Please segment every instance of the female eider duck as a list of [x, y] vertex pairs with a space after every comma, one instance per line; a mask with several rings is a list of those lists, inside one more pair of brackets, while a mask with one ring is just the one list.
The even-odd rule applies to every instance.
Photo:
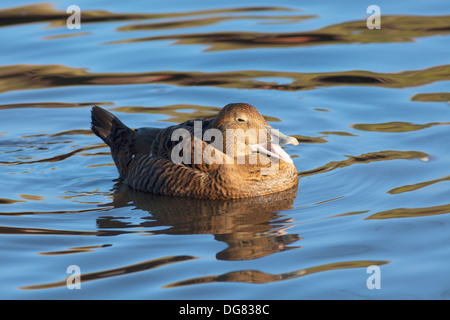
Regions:
[[298, 186], [298, 175], [291, 158], [279, 145], [286, 144], [298, 144], [297, 139], [283, 134], [269, 125], [254, 106], [242, 103], [233, 103], [224, 107], [215, 118], [192, 120], [162, 129], [156, 128], [145, 128], [131, 129], [109, 112], [97, 106], [92, 108], [92, 131], [108, 145], [122, 181], [134, 189], [155, 194], [195, 198], [225, 200], [261, 196], [283, 191]]

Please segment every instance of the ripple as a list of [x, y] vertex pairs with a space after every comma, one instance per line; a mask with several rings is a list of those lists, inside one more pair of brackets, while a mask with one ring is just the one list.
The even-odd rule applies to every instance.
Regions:
[[388, 191], [387, 192], [391, 194], [398, 194], [406, 192], [410, 192], [418, 190], [434, 184], [437, 183], [446, 181], [450, 181], [450, 176], [445, 176], [445, 177], [433, 180], [418, 183], [409, 185], [407, 185], [395, 188]]
[[[83, 10], [82, 19], [83, 23], [96, 22], [118, 21], [167, 18], [174, 18], [190, 16], [207, 15], [226, 13], [234, 13], [254, 11], [291, 11], [292, 9], [277, 7], [245, 7], [243, 8], [232, 8], [194, 11], [189, 12], [148, 14], [142, 13], [114, 13], [104, 10]], [[0, 10], [0, 26], [4, 26], [28, 23], [45, 22], [51, 22], [51, 27], [61, 26], [65, 26], [67, 17], [69, 16], [67, 12], [55, 9], [52, 4], [42, 3], [4, 9]]]
[[[113, 269], [111, 269], [95, 272], [83, 274], [80, 275], [80, 282], [83, 283], [90, 281], [98, 280], [107, 278], [120, 276], [138, 272], [146, 271], [174, 263], [182, 262], [191, 260], [196, 259], [196, 257], [190, 256], [171, 256], [167, 257], [151, 260], [146, 261]], [[33, 285], [21, 287], [21, 289], [26, 290], [30, 290], [47, 289], [59, 287], [65, 287], [67, 284], [67, 280], [37, 285]]]
[[[175, 44], [179, 45], [190, 44], [208, 45], [207, 51], [236, 50], [255, 48], [306, 46], [328, 44], [370, 43], [397, 42], [410, 42], [419, 37], [449, 34], [450, 16], [405, 16], [383, 15], [383, 28], [374, 33], [366, 26], [366, 20], [346, 22], [329, 26], [316, 30], [304, 32], [274, 33], [248, 32], [214, 32], [187, 34], [179, 34], [147, 37], [108, 42], [112, 44], [147, 41], [170, 40], [176, 40]], [[378, 80], [371, 78], [366, 78], [363, 80], [371, 82]], [[314, 16], [306, 16], [305, 18], [314, 18]], [[356, 81], [350, 78], [345, 81]], [[302, 17], [293, 17], [297, 20]], [[358, 81], [362, 81], [361, 77]]]
[[444, 92], [440, 92], [438, 93], [423, 93], [414, 95], [414, 96], [410, 99], [414, 101], [429, 102], [449, 102], [450, 100], [450, 93]]
[[450, 124], [450, 122], [434, 122], [426, 124], [415, 124], [408, 122], [400, 122], [395, 122], [382, 123], [370, 124], [354, 124], [351, 126], [355, 129], [365, 131], [388, 132], [406, 132], [420, 130], [428, 128], [439, 125], [446, 125]]
[[[313, 285], [296, 295], [311, 297], [448, 297], [446, 277], [450, 204], [443, 202], [449, 189], [447, 136], [449, 116], [447, 84], [450, 72], [445, 44], [450, 34], [450, 15], [431, 6], [439, 0], [427, 5], [416, 1], [401, 15], [382, 14], [382, 30], [367, 29], [365, 6], [356, 9], [344, 4], [308, 5], [289, 3], [293, 7], [257, 6], [250, 1], [211, 4], [204, 1], [193, 3], [129, 6], [89, 2], [91, 10], [82, 7], [82, 30], [67, 30], [65, 5], [44, 3], [0, 9], [0, 28], [8, 44], [0, 70], [0, 124], [0, 175], [4, 181], [0, 200], [1, 272], [4, 276], [1, 297], [18, 298], [131, 297], [169, 298], [221, 298], [259, 296], [291, 299], [293, 286], [307, 282]], [[89, 107], [104, 104], [131, 123], [179, 122], [216, 115], [218, 106], [241, 99], [260, 107], [266, 121], [274, 121], [303, 143], [295, 160], [300, 178], [299, 190], [276, 196], [226, 202], [203, 201], [163, 197], [113, 187], [117, 174], [108, 148], [89, 131]], [[77, 262], [89, 272], [80, 276], [90, 290], [66, 290], [66, 276], [60, 268]], [[387, 264], [383, 290], [368, 290], [365, 285], [365, 266]]]
[[310, 137], [299, 135], [291, 135], [294, 137], [301, 143], [327, 143], [328, 141], [322, 137]]
[[[269, 20], [267, 23], [284, 23], [288, 22], [292, 23], [307, 19], [316, 18], [318, 15], [305, 15], [285, 16], [281, 16], [245, 15], [232, 16], [228, 15], [229, 16], [199, 17], [194, 19], [190, 19], [170, 21], [128, 25], [117, 28], [118, 31], [162, 30], [177, 29], [181, 29], [204, 26], [218, 24], [226, 21], [242, 19], [249, 20], [255, 19], [262, 23], [264, 23], [260, 21]], [[255, 11], [251, 8], [248, 8], [252, 11]], [[223, 14], [223, 9], [222, 12], [218, 12]]]
[[[111, 209], [107, 207], [102, 207], [104, 208], [95, 208], [79, 210], [66, 210], [44, 211], [30, 211], [8, 212], [0, 212], [0, 216], [12, 216], [33, 215], [46, 215], [74, 213], [94, 212], [99, 211], [105, 211], [109, 209]], [[24, 201], [18, 200], [20, 201], [11, 200], [11, 201], [18, 202], [26, 202]], [[19, 228], [15, 233], [19, 232]], [[7, 199], [5, 200], [9, 200], [11, 199]]]
[[131, 206], [148, 212], [151, 215], [143, 217], [139, 223], [130, 223], [125, 219], [105, 215], [97, 219], [97, 225], [99, 229], [122, 228], [127, 229], [148, 230], [154, 235], [163, 234], [177, 235], [186, 234], [212, 234], [215, 240], [226, 243], [227, 247], [216, 254], [216, 258], [220, 260], [244, 260], [255, 259], [282, 251], [301, 248], [289, 245], [301, 239], [298, 234], [290, 234], [286, 231], [294, 221], [277, 212], [290, 209], [297, 194], [296, 188], [276, 194], [260, 197], [226, 201], [213, 201], [162, 196], [145, 193], [134, 190], [122, 183], [117, 183], [114, 195], [113, 202], [106, 205], [112, 205], [116, 208], [127, 207]]
[[272, 274], [254, 270], [245, 270], [232, 272], [220, 275], [208, 276], [184, 280], [166, 285], [164, 288], [171, 288], [192, 285], [221, 282], [232, 282], [253, 283], [258, 284], [276, 282], [293, 279], [315, 273], [336, 270], [354, 268], [361, 268], [376, 265], [380, 266], [388, 263], [388, 261], [349, 261], [347, 262], [340, 262], [322, 265], [280, 274]]
[[[66, 230], [62, 230], [43, 228], [26, 228], [16, 227], [0, 226], [0, 234], [9, 235], [63, 235], [68, 236], [66, 235], [75, 236], [110, 236], [122, 234], [127, 233], [131, 232], [103, 230], [99, 231], [84, 231]], [[59, 213], [68, 213], [67, 211]], [[16, 214], [21, 215], [22, 213]]]
[[347, 167], [356, 164], [365, 163], [369, 163], [377, 161], [383, 161], [405, 159], [426, 159], [428, 155], [426, 153], [418, 151], [402, 151], [389, 150], [383, 151], [369, 153], [358, 156], [345, 156], [349, 159], [340, 161], [332, 161], [325, 165], [318, 168], [300, 172], [297, 174], [301, 177], [319, 173], [331, 171], [335, 169]]
[[80, 103], [76, 103], [54, 102], [35, 102], [33, 103], [24, 103], [8, 104], [0, 105], [0, 110], [8, 109], [27, 108], [70, 108], [83, 107], [95, 105], [112, 105], [112, 103], [104, 102], [98, 102]]
[[[351, 71], [319, 73], [310, 73], [244, 70], [240, 71], [216, 72], [187, 72], [161, 71], [141, 73], [89, 73], [85, 69], [73, 68], [61, 65], [10, 65], [0, 67], [0, 92], [69, 86], [90, 85], [116, 85], [154, 83], [180, 86], [184, 87], [195, 86], [209, 86], [223, 88], [250, 89], [266, 89], [296, 91], [301, 90], [310, 90], [318, 87], [344, 85], [363, 85], [393, 88], [402, 88], [413, 87], [432, 83], [438, 81], [448, 80], [448, 75], [450, 71], [450, 65], [437, 66], [421, 70], [413, 70], [394, 73], [379, 73], [359, 70]], [[293, 80], [291, 83], [282, 85], [261, 81], [261, 78], [289, 78]]]
[[22, 202], [26, 202], [22, 200], [17, 200], [4, 198], [0, 198], [0, 204], [6, 204], [8, 205], [17, 203]]
[[[212, 117], [217, 115], [221, 108], [215, 107], [204, 106], [185, 104], [176, 104], [178, 105], [173, 105], [157, 107], [121, 107], [113, 108], [112, 111], [124, 112], [129, 113], [142, 113], [159, 114], [168, 115], [170, 118], [162, 120], [161, 121], [180, 123], [190, 120], [208, 117]], [[187, 110], [187, 113], [182, 111]]]
[[42, 163], [50, 163], [62, 161], [73, 156], [81, 153], [84, 151], [102, 148], [104, 148], [104, 144], [100, 143], [91, 146], [79, 148], [76, 149], [67, 153], [58, 155], [52, 157], [35, 160], [25, 161], [0, 161], [0, 164], [5, 165], [12, 166], [25, 164]]
[[430, 216], [439, 215], [450, 213], [450, 204], [443, 205], [437, 206], [418, 208], [398, 208], [376, 213], [364, 219], [366, 220], [381, 219], [404, 218], [409, 218]]
[[75, 247], [69, 248], [66, 250], [55, 251], [41, 252], [38, 254], [43, 255], [51, 256], [54, 255], [63, 255], [81, 253], [92, 252], [96, 249], [108, 247], [112, 246], [110, 244], [106, 244], [104, 245], [85, 246], [79, 247]]

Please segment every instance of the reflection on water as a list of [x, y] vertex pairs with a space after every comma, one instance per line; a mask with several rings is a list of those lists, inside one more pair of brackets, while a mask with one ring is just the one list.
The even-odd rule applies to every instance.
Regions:
[[390, 123], [368, 124], [353, 124], [353, 128], [360, 130], [368, 131], [389, 132], [405, 132], [419, 130], [431, 127], [437, 125], [446, 125], [450, 124], [450, 122], [436, 122], [425, 124], [416, 124], [404, 122], [388, 122]]
[[[365, 20], [349, 22], [333, 25], [310, 32], [284, 33], [248, 33], [242, 32], [212, 33], [169, 35], [117, 41], [111, 43], [125, 43], [133, 41], [177, 40], [176, 44], [204, 44], [209, 46], [208, 51], [225, 50], [231, 50], [270, 47], [303, 46], [322, 44], [369, 43], [380, 42], [393, 42], [412, 41], [418, 37], [449, 34], [450, 16], [437, 16], [433, 17], [421, 16], [389, 16], [383, 15], [383, 27], [375, 35], [367, 26]], [[151, 25], [135, 25], [121, 28], [121, 31], [137, 30], [151, 28]], [[295, 19], [314, 18], [314, 16], [305, 16], [303, 17], [294, 17]], [[204, 20], [198, 19], [198, 24], [205, 23]], [[182, 22], [179, 27], [185, 27]], [[170, 26], [177, 27], [176, 23]]]
[[[13, 65], [0, 68], [0, 74], [4, 75], [0, 80], [0, 92], [67, 86], [92, 85], [150, 84], [151, 83], [193, 87], [200, 86], [210, 86], [222, 88], [249, 89], [268, 89], [293, 91], [302, 90], [309, 90], [319, 87], [323, 87], [343, 85], [366, 85], [393, 88], [405, 88], [429, 84], [438, 81], [448, 80], [448, 76], [450, 72], [450, 65], [439, 66], [421, 70], [414, 70], [395, 73], [380, 73], [365, 71], [348, 71], [329, 73], [311, 73], [289, 72], [263, 71], [215, 72], [208, 73], [202, 72], [182, 72], [164, 71], [141, 73], [122, 73], [96, 74], [90, 73], [83, 69], [72, 68], [60, 65]], [[280, 77], [293, 79], [290, 84], [279, 84], [252, 79]]]
[[450, 176], [445, 176], [445, 177], [429, 181], [422, 182], [410, 185], [407, 185], [395, 188], [388, 191], [391, 194], [397, 194], [401, 193], [414, 191], [434, 184], [439, 182], [450, 181]]
[[[211, 25], [233, 20], [257, 20], [262, 24], [296, 23], [303, 19], [307, 19], [316, 18], [316, 15], [290, 15], [286, 16], [277, 15], [279, 16], [255, 15], [228, 15], [226, 16], [203, 17], [201, 16], [194, 19], [180, 20], [165, 22], [161, 22], [141, 24], [136, 24], [124, 26], [117, 29], [119, 31], [157, 30], [174, 29], [179, 29]], [[237, 13], [241, 11], [250, 11], [254, 12], [267, 11], [283, 11], [288, 9], [278, 8], [244, 8], [244, 10], [234, 9], [230, 9], [229, 12]], [[191, 15], [194, 16], [204, 14], [211, 14], [224, 13], [226, 10], [213, 10], [210, 12], [192, 12]], [[150, 41], [154, 39], [146, 39]]]
[[[152, 195], [134, 190], [123, 184], [119, 183], [116, 187], [112, 204], [108, 203], [101, 206], [120, 208], [125, 207], [134, 207], [148, 212], [149, 216], [137, 225], [106, 215], [97, 218], [98, 233], [78, 232], [71, 235], [90, 235], [105, 236], [118, 235], [130, 232], [126, 229], [135, 228], [145, 229], [159, 227], [163, 229], [149, 231], [149, 235], [168, 234], [172, 235], [183, 234], [212, 234], [216, 240], [227, 243], [228, 247], [217, 254], [216, 258], [220, 260], [242, 260], [255, 259], [289, 249], [301, 248], [296, 246], [290, 247], [291, 243], [301, 239], [297, 234], [287, 234], [287, 226], [291, 221], [279, 212], [291, 209], [297, 191], [297, 187], [278, 194], [263, 197], [228, 201], [214, 201], [195, 199], [187, 199]], [[177, 256], [142, 262], [138, 264], [86, 274], [81, 277], [81, 282], [84, 282], [148, 270], [171, 263], [185, 261], [196, 258], [187, 256]], [[93, 248], [99, 248], [99, 245], [80, 248], [71, 248], [65, 251], [40, 253], [44, 255], [61, 255], [84, 252], [91, 252]], [[66, 280], [57, 282], [23, 287], [22, 289], [41, 289], [65, 286]], [[62, 231], [38, 230], [17, 230], [23, 233], [28, 232], [52, 234], [66, 234]], [[5, 230], [2, 232], [11, 234], [13, 230]], [[111, 234], [112, 227], [116, 230]]]
[[[293, 222], [280, 212], [292, 209], [292, 205], [297, 194], [297, 187], [284, 192], [262, 197], [228, 201], [213, 201], [194, 199], [189, 199], [152, 195], [134, 190], [124, 185], [120, 185], [114, 194], [114, 200], [112, 204], [105, 204], [117, 207], [133, 205], [142, 210], [150, 212], [150, 216], [140, 223], [140, 227], [163, 227], [165, 228], [151, 233], [156, 234], [212, 234], [216, 240], [224, 242], [229, 246], [224, 250], [216, 254], [216, 258], [222, 260], [240, 260], [255, 259], [284, 250], [298, 248], [287, 246], [301, 238], [296, 234], [288, 234], [286, 225]], [[122, 228], [137, 227], [126, 222], [122, 223], [113, 217], [103, 216], [97, 220], [98, 229], [109, 229], [112, 225], [116, 228]]]
[[[209, 10], [204, 10], [188, 12], [150, 14], [152, 13], [114, 13], [104, 10], [83, 10], [82, 19], [82, 23], [131, 20], [154, 19], [168, 18], [191, 17], [196, 16], [246, 12], [285, 11], [290, 11], [290, 9], [278, 7], [246, 7], [242, 8], [236, 8]], [[51, 4], [41, 3], [40, 4], [28, 5], [0, 10], [1, 25], [6, 25], [27, 23], [34, 22], [51, 22], [51, 26], [65, 26], [68, 15], [65, 11], [57, 10]], [[259, 16], [259, 19], [286, 19], [285, 17], [277, 17], [273, 18], [269, 17]], [[289, 17], [288, 19], [300, 19], [305, 17]], [[199, 24], [202, 24], [201, 19]]]
[[416, 217], [431, 216], [445, 214], [450, 213], [450, 203], [445, 205], [437, 206], [421, 208], [400, 208], [376, 213], [366, 218], [367, 219], [380, 219], [401, 218], [407, 218]]
[[246, 270], [228, 273], [220, 275], [190, 279], [168, 285], [167, 288], [171, 288], [190, 285], [211, 283], [214, 282], [234, 282], [257, 283], [267, 283], [293, 279], [315, 273], [320, 272], [352, 268], [366, 268], [374, 265], [381, 266], [387, 264], [387, 261], [350, 261], [348, 262], [344, 262], [322, 265], [308, 268], [280, 274], [269, 274], [254, 270]]
[[358, 156], [345, 156], [349, 159], [340, 161], [333, 161], [321, 167], [306, 171], [299, 172], [299, 176], [305, 176], [322, 172], [330, 171], [338, 168], [342, 168], [353, 165], [353, 164], [368, 163], [376, 161], [382, 161], [404, 159], [420, 159], [427, 162], [427, 154], [417, 151], [396, 151], [390, 150], [388, 151], [384, 151], [376, 152], [365, 154]]
[[[219, 107], [213, 107], [194, 105], [167, 105], [169, 106], [151, 107], [119, 107], [111, 109], [113, 111], [125, 112], [130, 113], [143, 113], [162, 114], [170, 116], [169, 118], [163, 121], [174, 123], [181, 123], [186, 121], [204, 118], [213, 117], [217, 115], [221, 108]], [[266, 121], [277, 122], [282, 121], [273, 116], [263, 115], [263, 116]]]
[[152, 107], [117, 107], [110, 110], [114, 111], [132, 113], [147, 113], [168, 115], [170, 117], [164, 121], [175, 123], [181, 123], [190, 120], [199, 119], [208, 117], [212, 117], [216, 116], [221, 108], [217, 107], [212, 107], [193, 105], [168, 105], [170, 106]]
[[[128, 265], [123, 267], [114, 269], [91, 273], [83, 274], [80, 279], [80, 282], [83, 283], [94, 280], [98, 280], [137, 272], [149, 270], [163, 266], [168, 264], [186, 261], [191, 260], [196, 258], [188, 256], [174, 256], [172, 257], [166, 257], [158, 259], [152, 260], [147, 261], [132, 265]], [[27, 290], [42, 289], [46, 289], [58, 287], [65, 287], [67, 284], [67, 279], [62, 281], [45, 284], [22, 287], [21, 289]]]
[[426, 102], [437, 101], [446, 102], [450, 101], [450, 93], [438, 92], [440, 93], [423, 93], [414, 95], [411, 99], [414, 101], [419, 101]]
[[[0, 273], [0, 298], [75, 298], [74, 291], [66, 289], [67, 265], [80, 265], [82, 288], [76, 297], [217, 299], [250, 298], [276, 299], [321, 298], [448, 298], [449, 286], [445, 281], [448, 267], [449, 181], [449, 131], [450, 117], [448, 85], [450, 66], [446, 57], [450, 19], [444, 10], [419, 11], [422, 5], [413, 1], [406, 15], [383, 4], [381, 30], [367, 30], [364, 7], [327, 1], [320, 5], [257, 6], [246, 0], [225, 5], [175, 2], [148, 9], [93, 1], [82, 9], [82, 30], [67, 30], [64, 2], [34, 3], [12, 8], [0, 8], [0, 32], [11, 49], [0, 52], [0, 163], [0, 235], [2, 239]], [[265, 197], [227, 201], [184, 199], [144, 194], [116, 182], [117, 173], [108, 148], [90, 131], [90, 106], [100, 105], [120, 114], [125, 123], [160, 127], [217, 114], [221, 107], [230, 102], [248, 102], [258, 107], [268, 123], [297, 138], [301, 145], [285, 149], [293, 158], [300, 178], [298, 188]], [[368, 290], [366, 268], [377, 264], [382, 270], [382, 290]]]
[[0, 105], [0, 110], [4, 109], [27, 108], [61, 108], [84, 107], [89, 107], [93, 105], [110, 105], [111, 103], [100, 102], [84, 103], [64, 103], [58, 102], [60, 103], [52, 102], [37, 102], [35, 103], [20, 103], [10, 104]]

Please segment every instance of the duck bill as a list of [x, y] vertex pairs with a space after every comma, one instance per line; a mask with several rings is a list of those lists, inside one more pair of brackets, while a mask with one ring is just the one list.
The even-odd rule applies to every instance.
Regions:
[[299, 144], [298, 140], [294, 137], [288, 136], [284, 134], [277, 130], [270, 128], [270, 135], [272, 136], [272, 140], [270, 143], [266, 143], [256, 144], [251, 146], [254, 151], [264, 155], [279, 159], [284, 161], [288, 163], [293, 163], [293, 161], [287, 153], [282, 149], [280, 145], [290, 144], [297, 145]]
[[293, 163], [293, 161], [287, 153], [283, 150], [279, 144], [257, 144], [251, 146], [254, 151], [269, 157], [276, 158], [284, 161], [288, 163]]
[[290, 136], [288, 136], [279, 131], [280, 130], [271, 129], [270, 131], [271, 135], [273, 138], [273, 143], [277, 143], [280, 145], [284, 145], [288, 144], [297, 145], [299, 144], [298, 140], [294, 137]]

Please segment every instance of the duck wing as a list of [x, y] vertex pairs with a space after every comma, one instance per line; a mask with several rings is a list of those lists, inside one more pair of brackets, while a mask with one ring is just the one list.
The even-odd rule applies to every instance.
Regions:
[[[195, 137], [194, 124], [199, 128], [201, 128], [203, 134], [204, 129], [209, 127], [214, 118], [205, 118], [203, 119], [194, 119], [176, 125], [161, 129], [159, 128], [146, 127], [135, 129], [135, 134], [132, 139], [131, 144], [132, 154], [136, 155], [141, 154], [149, 155], [153, 157], [161, 157], [170, 160], [172, 160], [171, 156], [173, 148], [179, 144], [188, 143], [192, 144], [188, 147], [191, 151], [191, 159], [194, 159], [194, 141], [197, 141], [201, 143], [201, 150], [203, 151], [208, 144], [206, 142], [200, 141]], [[180, 132], [183, 133], [183, 140], [180, 140]], [[187, 162], [185, 165], [192, 167], [191, 163]], [[186, 138], [189, 138], [187, 142]], [[177, 132], [177, 130], [182, 130]]]
[[[211, 190], [205, 178], [205, 172], [202, 164], [191, 163], [175, 164], [171, 159], [172, 149], [181, 142], [172, 140], [172, 135], [175, 130], [182, 129], [193, 138], [193, 120], [188, 122], [162, 129], [156, 128], [141, 128], [133, 130], [122, 123], [119, 119], [109, 112], [99, 107], [94, 106], [91, 113], [91, 129], [98, 136], [110, 147], [112, 157], [120, 174], [120, 178], [128, 185], [138, 190], [159, 194], [175, 195], [201, 198], [206, 196], [204, 190]], [[193, 152], [192, 145], [194, 138], [189, 144], [189, 151]], [[203, 146], [207, 143], [202, 142]]]

